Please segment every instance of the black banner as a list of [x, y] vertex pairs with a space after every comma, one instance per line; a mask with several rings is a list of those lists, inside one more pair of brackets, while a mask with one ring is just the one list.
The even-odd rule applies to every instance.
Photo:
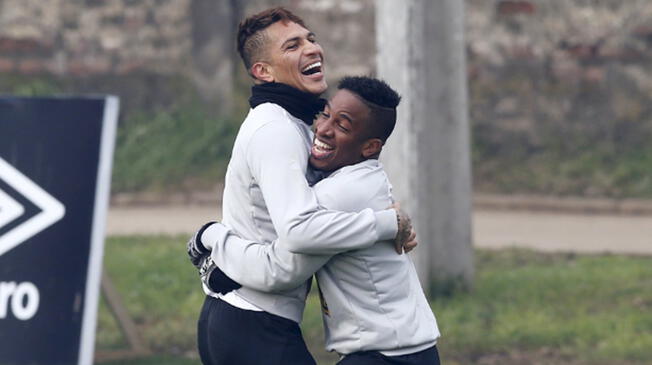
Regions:
[[93, 351], [111, 165], [119, 101], [115, 98], [13, 98], [0, 98], [0, 364], [91, 364]]

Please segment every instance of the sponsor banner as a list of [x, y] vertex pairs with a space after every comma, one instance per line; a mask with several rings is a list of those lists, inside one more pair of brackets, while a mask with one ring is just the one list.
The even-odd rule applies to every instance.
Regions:
[[119, 104], [116, 97], [66, 98], [26, 98], [0, 97], [0, 364], [92, 364], [103, 249], [104, 233], [108, 201], [111, 167]]

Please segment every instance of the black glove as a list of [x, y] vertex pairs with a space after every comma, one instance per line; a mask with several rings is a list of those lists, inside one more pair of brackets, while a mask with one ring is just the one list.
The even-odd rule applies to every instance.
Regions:
[[187, 253], [192, 263], [195, 267], [200, 268], [202, 258], [206, 256], [210, 256], [210, 251], [205, 247], [201, 241], [201, 237], [204, 231], [210, 226], [216, 222], [212, 221], [203, 225], [190, 239], [187, 244]]
[[199, 273], [202, 283], [215, 293], [224, 294], [242, 287], [241, 285], [230, 278], [218, 267], [217, 267], [209, 254], [205, 256], [200, 260]]

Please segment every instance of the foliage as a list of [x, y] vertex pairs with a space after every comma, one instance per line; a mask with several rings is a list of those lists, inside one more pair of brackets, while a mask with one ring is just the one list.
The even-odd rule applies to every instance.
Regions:
[[[630, 82], [627, 76], [612, 70], [608, 87], [597, 88], [583, 83], [574, 84], [555, 79], [548, 71], [545, 64], [510, 64], [507, 72], [498, 78], [472, 80], [470, 84], [471, 119], [473, 123], [472, 153], [475, 189], [484, 192], [552, 194], [560, 195], [652, 198], [652, 147], [648, 142], [652, 136], [652, 105]], [[0, 93], [24, 96], [43, 96], [86, 93], [113, 93], [121, 96], [121, 115], [114, 161], [112, 191], [117, 192], [185, 190], [211, 188], [223, 177], [237, 128], [247, 108], [248, 79], [237, 78], [234, 117], [218, 117], [216, 112], [199, 97], [189, 81], [180, 76], [168, 77], [146, 74], [120, 78], [77, 80], [47, 76], [28, 76], [0, 74]]]
[[475, 189], [486, 192], [612, 197], [617, 198], [633, 197], [652, 198], [652, 148], [648, 142], [652, 136], [652, 109], [649, 97], [634, 84], [626, 73], [611, 69], [605, 85], [560, 80], [551, 74], [547, 62], [524, 64], [516, 63], [505, 68], [500, 76], [470, 83], [471, 117], [473, 124], [472, 153]]
[[[111, 78], [97, 77], [85, 79], [61, 78], [50, 76], [32, 76], [0, 74], [0, 94], [34, 97], [73, 94], [103, 93], [119, 95], [121, 100], [121, 116], [116, 144], [112, 189], [119, 192], [148, 190], [183, 189], [185, 184], [197, 188], [214, 185], [223, 176], [230, 154], [237, 125], [228, 118], [216, 116], [217, 111], [201, 99], [188, 80], [180, 76], [170, 77], [147, 74]], [[238, 109], [243, 102], [238, 100]]]
[[53, 78], [47, 77], [30, 78], [14, 74], [8, 74], [0, 73], [0, 95], [11, 95], [27, 97], [40, 96], [52, 96], [61, 93], [63, 89], [62, 85]]
[[[647, 257], [607, 256], [582, 256], [571, 254], [545, 254], [529, 251], [506, 250], [502, 251], [476, 251], [477, 276], [474, 291], [455, 291], [436, 298], [431, 302], [443, 335], [438, 345], [445, 363], [512, 364], [535, 363], [580, 364], [642, 364], [652, 362], [652, 284], [649, 279], [652, 274], [652, 259]], [[139, 237], [112, 237], [107, 242], [105, 265], [132, 316], [143, 334], [148, 345], [160, 356], [195, 356], [195, 324], [203, 298], [194, 269], [187, 261], [184, 249], [185, 237], [143, 236]], [[318, 297], [311, 295], [305, 312], [302, 330], [311, 350], [321, 364], [334, 363], [336, 358], [324, 352]], [[101, 306], [96, 347], [102, 350], [121, 348], [125, 343], [106, 308]], [[151, 364], [152, 359], [132, 364]], [[186, 364], [181, 360], [169, 364]]]
[[185, 104], [165, 111], [135, 113], [127, 117], [126, 121], [119, 130], [115, 155], [115, 164], [113, 176], [112, 190], [120, 192], [159, 189], [183, 188], [184, 184], [190, 184], [194, 189], [206, 185], [213, 185], [223, 177], [230, 155], [236, 128], [235, 124], [225, 119], [212, 116], [198, 104]]

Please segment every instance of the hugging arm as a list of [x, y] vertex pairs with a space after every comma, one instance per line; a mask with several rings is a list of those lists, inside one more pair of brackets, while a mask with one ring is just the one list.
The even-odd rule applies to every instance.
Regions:
[[335, 211], [322, 209], [318, 203], [315, 193], [309, 186], [305, 178], [308, 156], [305, 144], [295, 127], [289, 123], [271, 122], [258, 129], [249, 141], [246, 158], [252, 175], [259, 186], [281, 245], [291, 252], [307, 254], [330, 255], [345, 251], [370, 247], [377, 241], [396, 239], [398, 231], [397, 216], [395, 209], [389, 209], [376, 212], [370, 209], [365, 209], [357, 213]]
[[268, 292], [282, 291], [295, 288], [307, 281], [314, 273], [331, 258], [327, 255], [306, 255], [292, 253], [284, 249], [278, 240], [268, 244], [259, 243], [241, 238], [235, 234], [227, 227], [219, 223], [212, 223], [204, 230], [199, 238], [202, 246], [211, 251], [210, 256], [218, 269], [206, 280], [213, 279], [213, 284], [208, 286], [215, 292], [227, 292], [236, 288], [229, 280], [252, 289]]

